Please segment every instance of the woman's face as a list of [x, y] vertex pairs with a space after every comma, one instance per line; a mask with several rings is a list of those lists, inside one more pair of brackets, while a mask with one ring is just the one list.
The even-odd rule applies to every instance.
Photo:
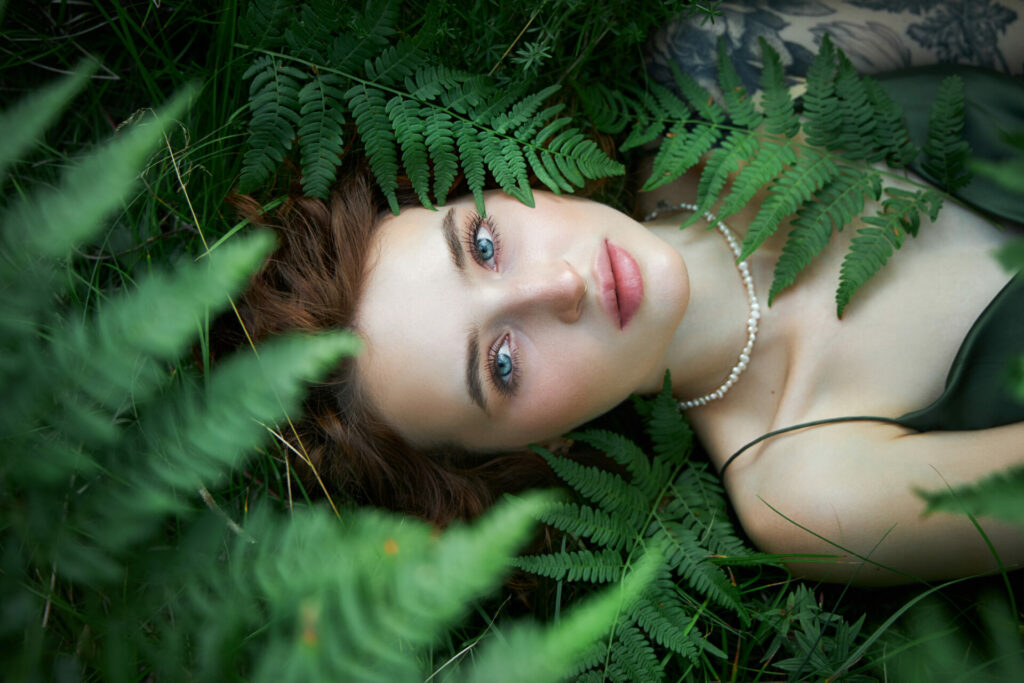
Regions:
[[411, 443], [422, 446], [454, 443], [472, 450], [504, 450], [553, 438], [612, 408], [631, 394], [658, 391], [664, 371], [663, 356], [685, 310], [689, 295], [687, 274], [679, 253], [626, 215], [593, 201], [536, 192], [533, 210], [501, 192], [486, 194], [487, 218], [480, 219], [469, 196], [433, 211], [416, 207], [384, 220], [377, 232], [356, 323], [367, 344], [357, 364], [370, 397], [386, 421]]

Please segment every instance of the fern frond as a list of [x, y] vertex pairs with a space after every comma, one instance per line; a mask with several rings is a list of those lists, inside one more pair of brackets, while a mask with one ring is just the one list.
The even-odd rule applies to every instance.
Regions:
[[625, 436], [606, 430], [593, 429], [580, 432], [569, 433], [568, 438], [585, 443], [604, 452], [609, 457], [628, 470], [632, 475], [631, 485], [637, 487], [647, 497], [653, 497], [660, 488], [660, 482], [652, 481], [650, 463], [646, 454], [631, 440]]
[[486, 129], [481, 129], [480, 136], [485, 163], [504, 192], [516, 198], [525, 205], [533, 207], [534, 203], [528, 177], [526, 160], [517, 141], [508, 137], [498, 135]]
[[666, 134], [655, 157], [650, 176], [640, 191], [647, 192], [670, 182], [681, 176], [700, 161], [701, 157], [718, 141], [722, 134], [721, 129], [716, 125], [698, 123], [689, 128], [683, 123], [676, 123]]
[[255, 61], [242, 78], [253, 78], [250, 87], [250, 106], [252, 110], [247, 147], [243, 160], [243, 167], [240, 179], [240, 190], [248, 193], [266, 182], [291, 146], [296, 134], [296, 126], [300, 125], [299, 106], [299, 83], [307, 78], [305, 73], [284, 64], [273, 56], [263, 56]]
[[751, 555], [749, 548], [737, 533], [732, 523], [724, 490], [718, 476], [709, 470], [708, 462], [685, 468], [671, 486], [674, 496], [660, 515], [664, 519], [679, 519], [697, 533], [701, 543], [713, 554], [734, 557], [747, 557]]
[[646, 513], [647, 504], [640, 492], [628, 484], [618, 475], [594, 467], [582, 465], [570, 459], [554, 455], [545, 449], [534, 446], [534, 450], [544, 458], [555, 473], [583, 496], [597, 504], [609, 513], [622, 515], [625, 521], [630, 525]]
[[876, 116], [867, 95], [867, 91], [858, 73], [844, 53], [838, 51], [838, 69], [835, 83], [836, 93], [843, 103], [841, 107], [842, 125], [838, 136], [832, 143], [831, 149], [840, 148], [847, 159], [865, 159], [871, 163], [882, 159], [884, 154], [875, 149], [873, 143], [876, 132]]
[[[336, 70], [350, 71], [361, 66], [374, 55], [381, 51], [387, 45], [389, 37], [393, 35], [399, 7], [397, 0], [375, 0], [365, 4], [365, 12], [354, 19], [352, 33], [341, 33], [333, 39], [327, 51], [327, 62]], [[329, 2], [326, 4], [343, 7], [345, 3]]]
[[478, 130], [470, 121], [460, 120], [455, 123], [454, 129], [455, 137], [459, 152], [460, 162], [464, 171], [468, 187], [473, 195], [477, 212], [482, 216], [486, 216], [483, 195], [483, 191], [486, 173], [484, 162], [484, 152]]
[[491, 126], [498, 134], [504, 134], [530, 121], [533, 116], [546, 99], [561, 88], [557, 85], [553, 85], [519, 99], [507, 112], [500, 113], [492, 119]]
[[734, 123], [738, 126], [752, 130], [760, 126], [764, 118], [756, 109], [753, 102], [728, 54], [724, 37], [720, 36], [717, 42], [717, 55], [718, 77], [724, 99], [726, 110]]
[[840, 283], [836, 293], [837, 315], [841, 317], [854, 292], [882, 267], [895, 250], [901, 247], [907, 233], [915, 236], [920, 222], [920, 213], [924, 213], [934, 220], [942, 204], [942, 197], [933, 190], [907, 191], [896, 188], [886, 188], [887, 199], [883, 201], [881, 213], [876, 216], [866, 217], [861, 220], [869, 227], [861, 228], [851, 242], [850, 250], [844, 258], [840, 272]]
[[609, 549], [603, 549], [597, 552], [585, 550], [519, 557], [514, 560], [515, 566], [526, 571], [558, 580], [577, 581], [585, 581], [595, 583], [608, 583], [618, 580], [624, 566], [620, 552]]
[[302, 155], [301, 162], [303, 171], [302, 186], [307, 195], [324, 199], [334, 179], [343, 149], [344, 97], [340, 89], [341, 77], [327, 73], [318, 73], [301, 88], [298, 97], [300, 120], [298, 124], [298, 134]]
[[954, 75], [943, 80], [929, 114], [928, 141], [924, 149], [925, 159], [922, 165], [925, 171], [933, 176], [938, 184], [950, 192], [954, 192], [970, 183], [973, 174], [966, 167], [970, 152], [969, 144], [963, 138], [964, 113], [963, 84], [959, 76]]
[[428, 154], [433, 163], [434, 187], [434, 193], [436, 200], [439, 205], [445, 204], [448, 194], [454, 183], [458, 173], [458, 158], [455, 152], [454, 128], [451, 116], [443, 110], [434, 110], [428, 115], [425, 125], [425, 141]]
[[613, 550], [618, 550], [636, 536], [636, 531], [621, 518], [589, 506], [572, 503], [556, 503], [540, 517], [540, 521], [574, 536], [589, 538], [595, 543]]
[[828, 33], [822, 37], [821, 46], [807, 74], [807, 90], [803, 97], [804, 130], [807, 135], [808, 144], [818, 147], [828, 147], [839, 137], [842, 123], [842, 115], [839, 101], [835, 93], [836, 52]]
[[283, 44], [285, 28], [295, 10], [293, 0], [254, 0], [249, 6], [247, 12], [240, 19], [238, 28], [240, 38], [251, 47], [272, 49]]
[[673, 396], [670, 374], [666, 371], [661, 392], [650, 403], [650, 411], [646, 424], [646, 430], [652, 440], [656, 462], [663, 460], [675, 468], [681, 467], [688, 461], [693, 441], [693, 433], [686, 419], [678, 407], [678, 403]]
[[397, 216], [399, 209], [396, 193], [398, 165], [395, 138], [387, 112], [387, 104], [383, 92], [363, 84], [359, 84], [346, 91], [345, 97], [355, 119], [359, 134], [364, 144], [370, 165], [379, 187], [387, 199], [392, 212]]
[[757, 154], [749, 164], [743, 168], [733, 182], [732, 189], [718, 212], [718, 217], [723, 220], [740, 210], [769, 182], [797, 160], [796, 151], [789, 140], [779, 142], [767, 140], [761, 143]]
[[838, 167], [838, 174], [824, 185], [814, 198], [798, 211], [785, 245], [775, 267], [772, 285], [769, 294], [769, 306], [782, 290], [792, 284], [798, 275], [826, 246], [834, 230], [839, 231], [863, 211], [865, 196], [878, 200], [881, 193], [881, 177], [876, 173], [867, 173], [859, 169], [845, 165]]
[[920, 150], [911, 140], [905, 123], [902, 109], [875, 80], [867, 76], [861, 76], [862, 81], [875, 114], [874, 145], [881, 151], [889, 165], [900, 168], [904, 167], [917, 157]]
[[426, 57], [414, 42], [407, 40], [386, 48], [375, 57], [364, 61], [364, 71], [368, 80], [381, 85], [394, 85], [401, 82], [418, 69], [426, 65]]
[[428, 165], [428, 156], [420, 104], [414, 100], [397, 95], [389, 100], [385, 107], [402, 154], [402, 161], [407, 176], [422, 205], [433, 210], [429, 197], [430, 169]]
[[696, 619], [688, 613], [676, 594], [677, 588], [669, 576], [663, 574], [656, 579], [649, 590], [636, 600], [628, 616], [657, 643], [683, 656], [692, 662], [697, 662], [699, 647], [699, 636], [694, 630]]
[[812, 149], [805, 149], [796, 163], [787, 168], [769, 189], [767, 197], [749, 228], [748, 233], [743, 242], [739, 260], [744, 260], [777, 229], [782, 220], [793, 214], [801, 204], [807, 200], [838, 173], [838, 167], [831, 156]]
[[731, 131], [720, 146], [712, 150], [698, 183], [697, 200], [698, 209], [695, 213], [695, 218], [710, 210], [717, 201], [722, 190], [732, 174], [738, 170], [741, 162], [745, 162], [756, 157], [762, 146], [757, 137], [745, 131]]
[[759, 35], [763, 66], [761, 78], [762, 96], [761, 106], [765, 114], [765, 129], [771, 134], [781, 134], [791, 139], [799, 131], [800, 121], [795, 111], [794, 103], [784, 80], [784, 72], [779, 55], [763, 37]]
[[717, 126], [723, 124], [726, 118], [725, 112], [714, 100], [713, 96], [690, 75], [680, 70], [674, 62], [670, 62], [674, 80], [683, 95], [701, 118]]
[[653, 682], [663, 680], [663, 670], [647, 638], [633, 624], [619, 624], [616, 629], [616, 637], [612, 644], [610, 653], [612, 661], [620, 666], [629, 681], [648, 681]]
[[730, 581], [726, 573], [720, 568], [708, 560], [710, 553], [702, 546], [697, 534], [694, 530], [678, 523], [659, 521], [651, 541], [662, 544], [669, 567], [675, 570], [699, 593], [706, 596], [721, 606], [732, 610], [738, 614], [745, 624], [749, 619], [737, 588]]
[[951, 490], [932, 492], [917, 491], [918, 495], [925, 499], [928, 504], [926, 514], [937, 512], [992, 517], [1020, 524], [1024, 523], [1024, 467], [1018, 466], [1007, 471], [994, 474], [967, 485], [959, 486]]
[[620, 90], [607, 87], [602, 84], [589, 84], [585, 86], [577, 83], [576, 90], [586, 118], [595, 129], [601, 132], [615, 135], [621, 132], [628, 125], [635, 122], [634, 108]]

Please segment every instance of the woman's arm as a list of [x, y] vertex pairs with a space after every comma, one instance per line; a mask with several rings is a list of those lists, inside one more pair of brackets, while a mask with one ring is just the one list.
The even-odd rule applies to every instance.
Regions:
[[772, 2], [723, 2], [719, 7], [721, 14], [713, 23], [700, 16], [676, 19], [655, 35], [650, 44], [650, 75], [660, 82], [671, 83], [670, 61], [714, 92], [716, 80], [716, 47], [719, 36], [724, 36], [728, 51], [749, 91], [756, 92], [761, 66], [758, 38], [763, 37], [780, 53], [787, 74], [797, 84], [804, 78], [825, 33], [843, 50], [861, 73], [878, 73], [913, 66], [953, 62], [990, 68], [1003, 73], [1019, 75], [1024, 71], [1024, 3], [1020, 0], [815, 0]]
[[[842, 555], [842, 559], [814, 562], [789, 563], [795, 574], [810, 578], [879, 585], [995, 572], [999, 567], [982, 535], [966, 516], [939, 513], [924, 517], [924, 502], [914, 490], [936, 491], [976, 481], [986, 475], [1024, 464], [1024, 423], [977, 431], [909, 433], [899, 427], [858, 423], [809, 429], [775, 438], [754, 457], [726, 477], [730, 495], [745, 529], [757, 545], [768, 552]], [[1024, 566], [1024, 530], [995, 520], [978, 519], [1006, 567]]]

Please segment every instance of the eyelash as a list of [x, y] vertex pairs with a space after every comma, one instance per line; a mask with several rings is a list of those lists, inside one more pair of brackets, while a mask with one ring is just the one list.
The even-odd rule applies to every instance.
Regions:
[[[506, 398], [512, 397], [516, 393], [520, 372], [519, 352], [517, 347], [511, 343], [510, 335], [506, 335], [498, 339], [488, 352], [488, 370], [487, 377], [494, 390]], [[507, 342], [512, 364], [512, 369], [507, 382], [500, 380], [497, 368], [498, 353]]]
[[[506, 334], [495, 342], [488, 351], [488, 381], [496, 392], [505, 397], [512, 397], [516, 392], [520, 374], [520, 362], [518, 349], [512, 342], [510, 335]], [[464, 246], [476, 263], [482, 267], [491, 270], [492, 266], [487, 264], [477, 249], [477, 234], [482, 226], [488, 230], [493, 246], [493, 269], [497, 268], [501, 251], [501, 233], [492, 222], [474, 212], [469, 215], [463, 237]], [[512, 369], [507, 381], [501, 380], [497, 365], [499, 353], [504, 344], [508, 344], [512, 365]]]
[[500, 232], [489, 219], [485, 219], [474, 211], [469, 215], [463, 237], [464, 247], [476, 263], [484, 268], [491, 269], [481, 257], [476, 247], [476, 235], [481, 227], [486, 227], [490, 234], [494, 250], [494, 268], [497, 268], [501, 247], [501, 237]]

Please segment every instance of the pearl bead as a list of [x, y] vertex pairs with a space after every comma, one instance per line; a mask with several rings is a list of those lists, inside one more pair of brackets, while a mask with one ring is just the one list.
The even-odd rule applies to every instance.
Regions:
[[[705, 405], [712, 400], [721, 399], [732, 386], [747, 367], [750, 360], [750, 356], [758, 331], [758, 321], [761, 317], [761, 311], [748, 263], [744, 261], [736, 264], [739, 273], [747, 293], [750, 311], [747, 322], [748, 338], [736, 364], [730, 372], [726, 381], [716, 390], [697, 398], [679, 402], [679, 408], [683, 410]], [[712, 213], [708, 211], [704, 215], [708, 222], [716, 226], [738, 261], [742, 252], [739, 242], [729, 228]], [[683, 203], [676, 206], [656, 209], [645, 217], [645, 222], [653, 219], [664, 210], [672, 210], [683, 209], [693, 211], [698, 209], [697, 205]]]

